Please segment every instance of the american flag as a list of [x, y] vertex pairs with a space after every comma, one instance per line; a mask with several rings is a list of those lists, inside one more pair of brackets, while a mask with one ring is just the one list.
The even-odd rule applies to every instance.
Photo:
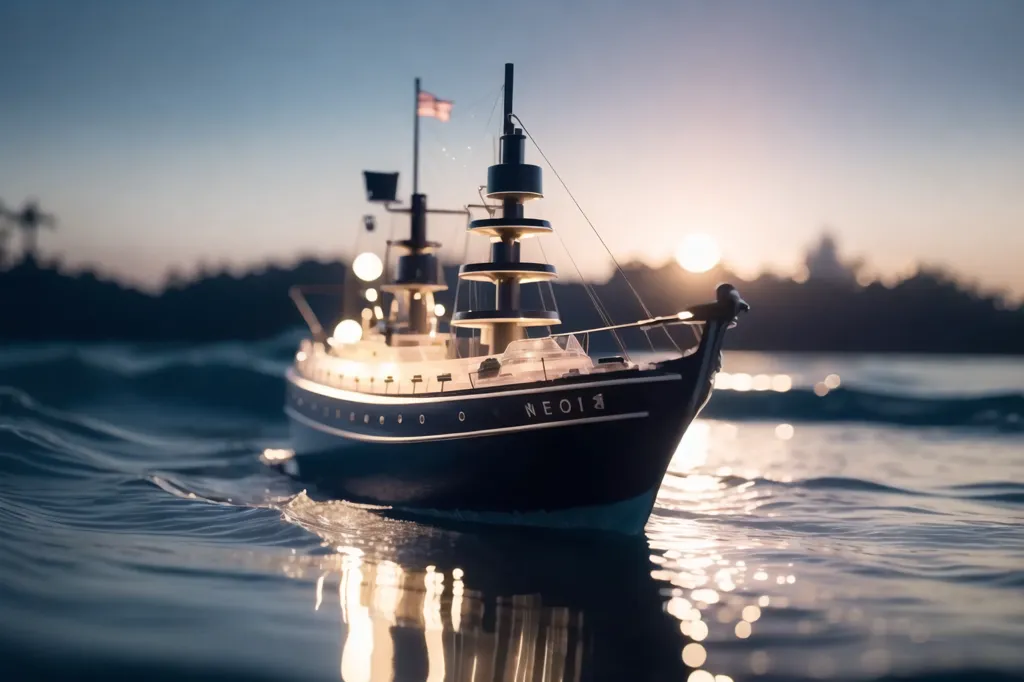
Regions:
[[434, 117], [442, 121], [449, 121], [453, 101], [439, 99], [434, 95], [428, 92], [420, 91], [418, 101], [418, 116]]

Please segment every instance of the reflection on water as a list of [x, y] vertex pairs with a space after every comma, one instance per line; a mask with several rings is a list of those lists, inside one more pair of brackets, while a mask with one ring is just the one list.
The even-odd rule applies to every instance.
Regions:
[[[394, 679], [399, 668], [412, 677], [430, 682], [488, 680], [532, 680], [550, 682], [581, 679], [578, 659], [582, 656], [580, 616], [563, 607], [545, 607], [538, 595], [516, 595], [495, 601], [493, 614], [487, 614], [485, 594], [466, 588], [462, 569], [453, 569], [448, 576], [430, 565], [424, 571], [406, 571], [393, 562], [368, 563], [354, 548], [345, 547], [339, 574], [326, 573], [317, 580], [317, 605], [328, 580], [336, 578], [344, 631], [341, 650], [341, 678], [347, 682], [374, 682]], [[452, 582], [446, 591], [446, 577]]]
[[321, 536], [324, 554], [290, 556], [284, 567], [287, 575], [316, 584], [309, 607], [318, 611], [329, 607], [337, 593], [341, 619], [340, 677], [347, 682], [418, 679], [476, 682], [564, 682], [601, 679], [686, 679], [688, 670], [680, 653], [687, 642], [674, 617], [664, 610], [665, 598], [651, 572], [650, 550], [644, 539], [551, 535], [513, 530], [479, 535], [439, 529], [379, 517], [341, 502], [314, 502], [302, 494], [283, 508], [286, 518]]
[[[991, 596], [1006, 580], [1004, 559], [970, 534], [991, 529], [991, 538], [1007, 537], [1005, 513], [948, 486], [959, 480], [937, 455], [967, 456], [955, 440], [937, 440], [926, 450], [903, 431], [770, 422], [744, 423], [698, 420], [687, 432], [672, 459], [643, 538], [549, 534], [530, 529], [441, 528], [388, 518], [380, 512], [342, 503], [317, 503], [301, 494], [279, 507], [286, 519], [320, 536], [321, 551], [289, 557], [285, 573], [315, 586], [307, 607], [322, 611], [340, 601], [339, 674], [346, 682], [388, 680], [550, 681], [601, 680], [686, 680], [690, 682], [737, 682], [766, 676], [781, 679], [873, 678], [920, 669], [922, 659], [951, 668], [975, 659], [1015, 662], [1018, 650], [997, 631], [1015, 618], [1012, 601]], [[991, 444], [985, 457], [970, 460], [979, 472], [1008, 458], [1014, 447], [1009, 440], [1002, 451]], [[941, 521], [944, 516], [964, 510], [976, 521], [967, 532]], [[902, 459], [885, 460], [886, 484], [877, 483], [878, 451], [901, 451]], [[982, 642], [961, 636], [969, 613], [972, 628], [995, 633]], [[936, 592], [932, 575], [954, 575]], [[851, 437], [866, 445], [850, 458]], [[864, 525], [865, 504], [875, 505]], [[996, 481], [996, 469], [981, 475]]]

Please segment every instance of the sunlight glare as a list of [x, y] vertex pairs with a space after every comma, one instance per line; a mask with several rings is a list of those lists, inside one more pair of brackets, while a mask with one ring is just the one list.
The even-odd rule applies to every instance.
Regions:
[[693, 273], [701, 273], [709, 271], [719, 263], [721, 256], [719, 246], [711, 236], [705, 233], [691, 233], [685, 237], [676, 252], [675, 256], [677, 261], [682, 268]]

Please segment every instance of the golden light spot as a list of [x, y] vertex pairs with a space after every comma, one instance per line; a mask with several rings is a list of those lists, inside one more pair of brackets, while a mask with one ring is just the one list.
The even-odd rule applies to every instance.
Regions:
[[715, 678], [710, 672], [703, 670], [695, 670], [687, 677], [687, 682], [715, 682]]
[[693, 621], [691, 626], [689, 635], [694, 641], [699, 642], [704, 641], [707, 637], [709, 633], [709, 629], [706, 623], [702, 621]]
[[750, 623], [756, 622], [761, 617], [761, 609], [755, 605], [748, 605], [743, 608], [742, 613], [742, 619]]
[[753, 391], [766, 391], [770, 389], [772, 384], [772, 377], [766, 374], [758, 374], [753, 377], [752, 384]]
[[823, 382], [827, 388], [832, 389], [838, 388], [840, 386], [841, 380], [839, 375], [833, 373], [828, 375]]
[[714, 682], [734, 682], [733, 678], [727, 675], [719, 674], [714, 676]]
[[690, 602], [684, 598], [674, 597], [667, 602], [666, 610], [667, 612], [682, 621], [688, 620], [690, 609]]
[[768, 606], [770, 603], [770, 597], [766, 595], [759, 597], [758, 601], [758, 605], [763, 608]]
[[819, 382], [815, 384], [813, 391], [819, 397], [823, 397], [829, 393], [829, 389], [823, 382]]
[[682, 661], [688, 666], [696, 668], [704, 664], [707, 658], [705, 647], [698, 643], [690, 643], [685, 646], [682, 651]]
[[753, 576], [754, 580], [758, 581], [762, 581], [767, 580], [768, 576], [766, 572], [762, 570], [758, 570]]
[[686, 236], [676, 252], [675, 256], [677, 261], [682, 268], [693, 273], [702, 273], [712, 269], [718, 264], [721, 258], [721, 253], [718, 245], [712, 237], [704, 233], [693, 233]]
[[772, 376], [771, 385], [772, 390], [779, 392], [786, 392], [792, 389], [792, 379], [788, 375], [782, 374]]
[[793, 438], [795, 431], [794, 426], [784, 423], [775, 427], [775, 437], [781, 440], [789, 440]]
[[750, 391], [753, 387], [753, 376], [744, 373], [732, 374], [731, 389], [738, 391]]
[[740, 639], [747, 639], [752, 633], [752, 627], [750, 623], [744, 620], [737, 622], [735, 629], [735, 636]]
[[717, 591], [709, 588], [701, 588], [701, 589], [692, 590], [691, 597], [695, 602], [702, 602], [706, 604], [715, 604], [720, 600]]

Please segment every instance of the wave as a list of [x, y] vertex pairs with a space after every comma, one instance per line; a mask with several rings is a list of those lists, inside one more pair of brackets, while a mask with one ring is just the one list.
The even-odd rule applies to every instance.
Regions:
[[[98, 402], [157, 405], [233, 411], [263, 416], [280, 415], [284, 395], [283, 376], [294, 349], [291, 337], [281, 337], [258, 344], [219, 344], [202, 347], [189, 346], [139, 349], [117, 346], [77, 349], [65, 346], [33, 349], [8, 349], [0, 353], [0, 386], [23, 390], [42, 402], [61, 407], [74, 407]], [[921, 427], [972, 427], [1011, 433], [1024, 431], [1024, 392], [1006, 392], [967, 396], [926, 397], [877, 392], [847, 384], [820, 397], [809, 389], [795, 388], [786, 392], [716, 390], [701, 416], [730, 420], [766, 420], [792, 422], [861, 422]]]
[[1024, 393], [1003, 393], [964, 397], [923, 398], [915, 396], [873, 392], [851, 387], [842, 387], [820, 396], [811, 390], [795, 389], [783, 393], [716, 390], [701, 416], [721, 419], [836, 422], [841, 421], [872, 422], [887, 424], [923, 427], [939, 426], [952, 427], [980, 427], [1011, 432], [1024, 432]]

